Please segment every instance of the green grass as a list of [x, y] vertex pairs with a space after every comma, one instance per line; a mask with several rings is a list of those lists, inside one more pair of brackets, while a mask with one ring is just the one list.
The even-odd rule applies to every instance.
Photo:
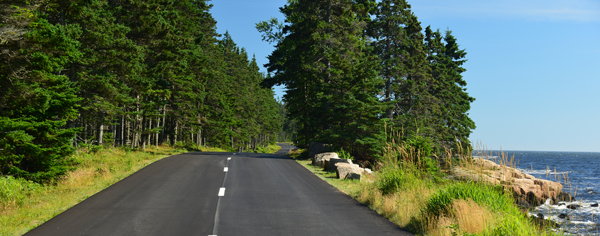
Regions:
[[[418, 221], [437, 220], [441, 216], [453, 216], [453, 204], [458, 200], [469, 200], [485, 208], [494, 214], [494, 219], [489, 222], [490, 224], [479, 234], [484, 235], [556, 235], [551, 231], [546, 231], [535, 226], [527, 216], [521, 212], [515, 204], [511, 195], [503, 190], [500, 186], [494, 186], [486, 184], [470, 182], [455, 182], [437, 191], [429, 197], [421, 211], [423, 215], [420, 219], [416, 219], [412, 224], [426, 224]], [[461, 225], [457, 225], [458, 230]]]
[[271, 144], [266, 147], [257, 147], [256, 153], [264, 153], [273, 154], [281, 149], [281, 147], [274, 144]]
[[503, 192], [502, 188], [485, 184], [482, 184], [470, 182], [456, 182], [449, 185], [445, 188], [441, 189], [430, 196], [423, 211], [426, 214], [435, 216], [439, 216], [443, 214], [447, 214], [448, 209], [451, 207], [453, 200], [468, 200], [470, 199], [479, 204], [487, 207], [495, 212], [500, 211], [506, 211], [511, 214], [520, 213], [513, 203], [514, 202], [511, 196]]

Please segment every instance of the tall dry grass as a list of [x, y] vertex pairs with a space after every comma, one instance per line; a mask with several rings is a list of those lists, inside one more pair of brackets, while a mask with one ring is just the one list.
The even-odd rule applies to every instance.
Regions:
[[384, 194], [373, 184], [364, 184], [359, 192], [353, 196], [355, 199], [369, 207], [396, 224], [402, 227], [408, 227], [414, 217], [418, 217], [427, 199], [436, 190], [423, 185], [416, 185], [403, 191], [400, 191], [389, 194]]
[[[500, 187], [495, 187], [486, 183], [460, 182], [449, 180], [445, 177], [452, 174], [453, 166], [459, 166], [484, 175], [483, 166], [477, 164], [470, 150], [462, 150], [460, 143], [454, 151], [447, 149], [442, 156], [424, 157], [421, 151], [403, 141], [402, 132], [389, 129], [386, 133], [388, 137], [388, 142], [383, 153], [383, 158], [378, 166], [375, 181], [371, 183], [365, 183], [361, 191], [355, 195], [356, 199], [370, 207], [393, 222], [417, 234], [428, 235], [461, 235], [466, 234], [489, 235], [554, 235], [554, 232], [539, 228], [524, 214], [516, 206], [510, 192], [506, 192]], [[503, 167], [516, 167], [515, 158], [501, 151], [496, 162]], [[493, 152], [485, 149], [479, 142], [475, 148], [478, 152], [478, 156], [489, 159]], [[432, 164], [438, 165], [433, 169]]]

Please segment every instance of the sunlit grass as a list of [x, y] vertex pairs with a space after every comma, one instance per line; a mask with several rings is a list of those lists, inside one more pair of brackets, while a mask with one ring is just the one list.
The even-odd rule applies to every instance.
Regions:
[[257, 147], [256, 153], [264, 153], [273, 154], [280, 150], [281, 148], [281, 147], [274, 144], [271, 144], [266, 147]]

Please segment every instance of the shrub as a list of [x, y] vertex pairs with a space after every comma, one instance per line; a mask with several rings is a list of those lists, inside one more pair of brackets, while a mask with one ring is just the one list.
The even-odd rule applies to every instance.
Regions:
[[416, 183], [423, 180], [416, 175], [415, 171], [409, 168], [403, 168], [388, 166], [378, 172], [376, 183], [377, 188], [384, 194], [388, 194], [396, 192], [399, 189], [405, 189], [409, 187], [418, 184]]
[[354, 157], [351, 154], [347, 152], [342, 148], [338, 151], [338, 156], [343, 159], [349, 159], [354, 161]]
[[419, 153], [420, 158], [432, 156], [433, 148], [431, 144], [431, 140], [427, 138], [422, 136], [417, 135], [410, 138], [405, 142], [410, 149], [414, 150], [414, 152]]
[[437, 217], [443, 214], [449, 214], [450, 207], [455, 199], [460, 200], [472, 200], [479, 204], [487, 207], [496, 212], [502, 210], [518, 211], [514, 205], [512, 197], [509, 195], [504, 193], [501, 187], [498, 187], [489, 185], [470, 182], [458, 182], [447, 187], [433, 194], [426, 203], [423, 213]]
[[4, 208], [21, 205], [24, 200], [27, 199], [30, 194], [40, 189], [41, 185], [25, 179], [19, 178], [15, 178], [11, 176], [6, 177], [0, 177], [0, 203], [2, 206]]

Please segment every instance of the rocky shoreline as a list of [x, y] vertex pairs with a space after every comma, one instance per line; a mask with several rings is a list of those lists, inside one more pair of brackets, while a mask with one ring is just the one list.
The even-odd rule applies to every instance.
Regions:
[[[445, 178], [463, 181], [481, 182], [499, 186], [512, 195], [515, 205], [520, 209], [522, 213], [529, 216], [529, 221], [543, 228], [563, 229], [574, 222], [579, 222], [578, 211], [583, 208], [600, 207], [597, 202], [580, 202], [568, 193], [563, 191], [564, 187], [561, 183], [535, 177], [511, 166], [500, 165], [490, 160], [482, 158], [474, 158], [469, 161], [451, 167], [448, 174]], [[330, 145], [312, 142], [309, 149], [309, 157], [312, 161], [314, 166], [319, 166], [328, 171], [335, 171], [339, 179], [361, 179], [363, 175], [371, 172], [363, 166], [355, 164], [349, 159], [340, 159]], [[554, 209], [562, 209], [562, 211], [555, 214], [541, 210], [549, 208]]]
[[492, 161], [480, 158], [474, 158], [472, 165], [462, 166], [456, 166], [452, 168], [452, 173], [451, 178], [462, 180], [468, 180], [478, 182], [486, 182], [491, 184], [500, 185], [512, 192], [516, 202], [522, 209], [530, 209], [545, 203], [549, 198], [552, 205], [556, 205], [560, 202], [570, 202], [573, 198], [567, 193], [562, 191], [564, 185], [550, 180], [538, 179], [531, 175], [522, 172], [514, 168], [498, 164]]

